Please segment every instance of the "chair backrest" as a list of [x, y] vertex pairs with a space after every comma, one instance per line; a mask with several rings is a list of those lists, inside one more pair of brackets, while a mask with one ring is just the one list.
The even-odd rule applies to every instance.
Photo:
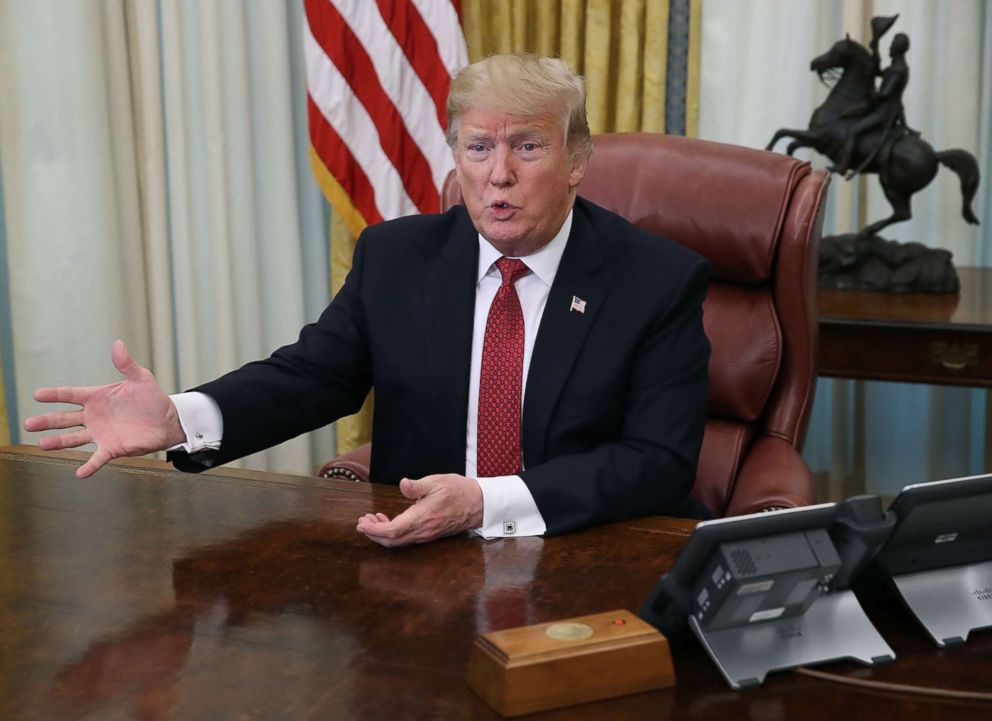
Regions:
[[[704, 307], [704, 326], [712, 345], [707, 423], [693, 495], [720, 516], [728, 506], [741, 464], [758, 435], [778, 437], [797, 449], [803, 440], [812, 404], [816, 371], [817, 321], [815, 301], [817, 249], [829, 176], [825, 171], [813, 171], [809, 163], [773, 153], [690, 138], [641, 133], [619, 133], [594, 136], [594, 151], [578, 194], [621, 215], [639, 227], [690, 247], [712, 263], [711, 285]], [[442, 191], [443, 208], [462, 202], [460, 189], [452, 173]]]

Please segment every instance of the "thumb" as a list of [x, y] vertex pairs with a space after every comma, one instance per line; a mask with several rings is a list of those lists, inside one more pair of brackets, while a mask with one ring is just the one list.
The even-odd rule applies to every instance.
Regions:
[[122, 340], [116, 340], [112, 347], [112, 362], [119, 372], [128, 380], [137, 380], [143, 368], [133, 359], [126, 346]]
[[415, 479], [403, 478], [400, 482], [399, 487], [403, 496], [409, 499], [416, 500], [428, 494], [430, 490], [430, 482], [423, 479]]

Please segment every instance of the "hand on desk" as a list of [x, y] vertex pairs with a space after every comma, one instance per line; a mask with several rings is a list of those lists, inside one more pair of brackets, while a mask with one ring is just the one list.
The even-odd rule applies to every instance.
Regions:
[[81, 430], [41, 438], [38, 445], [45, 450], [54, 450], [96, 443], [97, 449], [75, 473], [78, 478], [87, 478], [113, 458], [142, 455], [168, 448], [186, 441], [174, 404], [162, 390], [151, 372], [134, 361], [122, 340], [113, 344], [112, 357], [114, 365], [124, 377], [123, 381], [103, 386], [42, 388], [35, 391], [34, 400], [45, 403], [71, 403], [81, 406], [79, 410], [57, 411], [25, 419], [24, 429], [31, 432], [82, 426]]
[[383, 513], [370, 513], [358, 518], [357, 530], [381, 545], [391, 547], [427, 542], [479, 527], [483, 520], [483, 499], [482, 490], [474, 479], [455, 474], [439, 474], [424, 477], [418, 480], [403, 478], [399, 486], [401, 493], [407, 498], [416, 499], [416, 503], [391, 520]]

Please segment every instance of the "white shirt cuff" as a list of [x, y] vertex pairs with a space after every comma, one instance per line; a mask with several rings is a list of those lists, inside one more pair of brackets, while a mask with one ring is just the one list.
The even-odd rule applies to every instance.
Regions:
[[176, 445], [167, 450], [183, 450], [189, 453], [220, 449], [223, 432], [223, 416], [215, 400], [202, 392], [187, 392], [170, 396], [179, 416], [179, 420], [187, 439], [186, 443]]
[[546, 524], [527, 486], [518, 475], [507, 476], [476, 478], [483, 493], [483, 525], [474, 532], [485, 538], [492, 538], [512, 536], [532, 536], [545, 534]]

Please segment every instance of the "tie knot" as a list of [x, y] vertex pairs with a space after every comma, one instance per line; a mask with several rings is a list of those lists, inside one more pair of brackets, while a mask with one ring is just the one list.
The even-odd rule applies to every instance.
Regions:
[[530, 271], [524, 262], [519, 259], [502, 257], [496, 261], [496, 265], [502, 277], [503, 286], [512, 285], [518, 279]]

